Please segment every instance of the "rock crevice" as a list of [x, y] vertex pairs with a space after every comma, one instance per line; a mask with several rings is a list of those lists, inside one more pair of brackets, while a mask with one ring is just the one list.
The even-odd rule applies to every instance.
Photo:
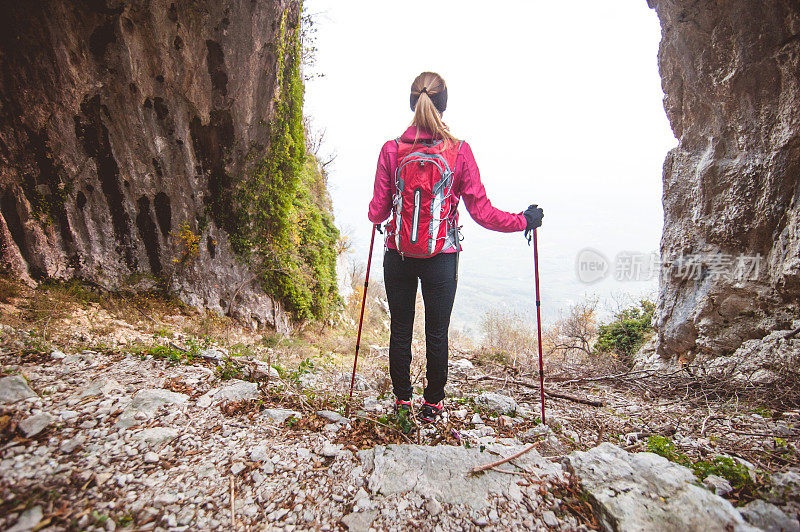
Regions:
[[3, 264], [30, 283], [45, 278], [85, 278], [114, 289], [136, 274], [156, 275], [189, 304], [235, 315], [246, 323], [269, 325], [285, 332], [289, 323], [281, 305], [265, 294], [255, 277], [235, 256], [223, 223], [225, 213], [218, 209], [235, 180], [248, 171], [253, 148], [267, 150], [280, 59], [276, 44], [285, 38], [280, 21], [287, 16], [295, 27], [299, 16], [298, 2], [290, 0], [173, 3], [169, 0], [107, 1], [76, 4], [50, 1], [22, 5], [2, 0], [4, 16], [0, 26], [0, 236]]

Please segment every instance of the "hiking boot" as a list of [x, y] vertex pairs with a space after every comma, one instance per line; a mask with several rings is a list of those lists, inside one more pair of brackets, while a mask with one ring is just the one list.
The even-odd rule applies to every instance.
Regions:
[[443, 410], [443, 402], [440, 401], [438, 404], [432, 404], [424, 401], [418, 414], [418, 418], [423, 424], [428, 423], [434, 423], [441, 414]]
[[406, 401], [397, 399], [395, 403], [394, 409], [396, 414], [403, 412], [410, 415], [412, 408], [412, 401]]

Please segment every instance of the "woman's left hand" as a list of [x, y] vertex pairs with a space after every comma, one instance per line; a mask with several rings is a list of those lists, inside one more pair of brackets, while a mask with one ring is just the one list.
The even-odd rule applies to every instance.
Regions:
[[527, 221], [527, 225], [524, 234], [526, 239], [530, 240], [530, 233], [536, 228], [542, 226], [543, 213], [543, 209], [534, 204], [528, 207], [523, 213]]

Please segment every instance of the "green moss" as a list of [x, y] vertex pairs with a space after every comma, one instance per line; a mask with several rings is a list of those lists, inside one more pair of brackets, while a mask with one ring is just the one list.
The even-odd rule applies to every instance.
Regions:
[[269, 145], [265, 155], [259, 157], [256, 153], [253, 168], [240, 182], [235, 193], [238, 210], [234, 217], [239, 221], [230, 237], [235, 250], [247, 259], [260, 275], [261, 283], [266, 292], [280, 300], [299, 319], [324, 319], [340, 303], [336, 287], [336, 244], [340, 234], [334, 225], [323, 173], [317, 160], [306, 153], [306, 136], [302, 113], [304, 90], [300, 69], [302, 44], [299, 24], [290, 28], [284, 12], [278, 32], [279, 40], [276, 47], [278, 65], [276, 82], [279, 88], [274, 117], [269, 123]]
[[726, 479], [731, 485], [740, 497], [751, 498], [755, 497], [758, 487], [753, 479], [748, 468], [733, 458], [722, 456], [713, 457], [706, 460], [693, 461], [687, 456], [677, 450], [673, 442], [661, 436], [648, 437], [647, 450], [670, 460], [691, 469], [700, 481], [712, 474]]

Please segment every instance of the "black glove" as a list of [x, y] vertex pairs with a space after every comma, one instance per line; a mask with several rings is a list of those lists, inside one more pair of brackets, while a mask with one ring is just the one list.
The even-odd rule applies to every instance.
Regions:
[[527, 225], [524, 234], [525, 238], [530, 242], [532, 237], [532, 231], [536, 228], [542, 226], [543, 213], [543, 209], [534, 204], [528, 207], [523, 213], [527, 221]]

